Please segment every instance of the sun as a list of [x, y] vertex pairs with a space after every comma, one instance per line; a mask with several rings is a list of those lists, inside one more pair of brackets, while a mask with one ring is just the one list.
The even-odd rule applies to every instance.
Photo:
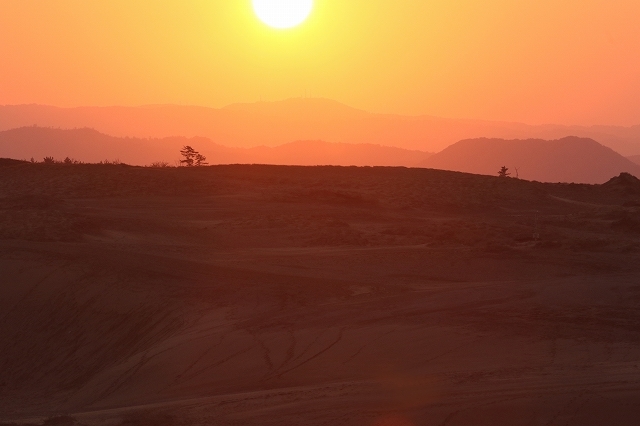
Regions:
[[279, 29], [285, 29], [294, 27], [305, 21], [310, 14], [313, 8], [313, 0], [253, 0], [253, 7], [258, 18], [269, 26]]

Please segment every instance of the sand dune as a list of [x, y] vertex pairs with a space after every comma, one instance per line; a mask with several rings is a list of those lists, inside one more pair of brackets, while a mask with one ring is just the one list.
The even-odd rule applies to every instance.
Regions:
[[0, 342], [0, 421], [40, 423], [56, 415], [69, 415], [86, 425], [391, 425], [636, 424], [640, 318], [637, 309], [640, 181], [625, 174], [602, 185], [547, 184], [426, 169], [246, 166], [158, 169], [105, 165], [49, 165], [0, 162]]

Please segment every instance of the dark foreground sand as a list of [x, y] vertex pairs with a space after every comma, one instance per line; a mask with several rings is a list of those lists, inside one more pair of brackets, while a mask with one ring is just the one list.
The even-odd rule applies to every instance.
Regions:
[[71, 424], [73, 419], [51, 418], [64, 413], [87, 425], [360, 425], [364, 426], [459, 425], [638, 425], [640, 417], [640, 183], [623, 177], [601, 186], [544, 184], [423, 169], [374, 168], [231, 166], [194, 169], [149, 169], [120, 166], [1, 164], [0, 177], [0, 422]]

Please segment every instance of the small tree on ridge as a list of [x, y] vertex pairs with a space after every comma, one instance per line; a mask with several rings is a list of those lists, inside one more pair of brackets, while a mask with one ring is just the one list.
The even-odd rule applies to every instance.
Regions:
[[498, 176], [501, 177], [507, 177], [511, 174], [507, 171], [509, 170], [506, 166], [502, 166], [500, 170], [498, 172]]
[[180, 154], [185, 158], [181, 160], [180, 159], [180, 163], [185, 166], [190, 167], [194, 166], [194, 162], [195, 158], [197, 152], [190, 146], [185, 146], [180, 150]]
[[195, 150], [190, 146], [184, 146], [180, 151], [180, 153], [184, 159], [180, 160], [180, 164], [188, 167], [199, 166], [204, 166], [208, 164], [206, 161], [206, 157]]
[[195, 160], [195, 166], [204, 166], [209, 164], [206, 161], [206, 156], [203, 155], [199, 153], [196, 153]]

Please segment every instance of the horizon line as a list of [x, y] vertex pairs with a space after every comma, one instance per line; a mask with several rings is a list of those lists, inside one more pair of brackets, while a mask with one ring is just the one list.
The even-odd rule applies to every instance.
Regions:
[[519, 125], [533, 127], [540, 127], [555, 126], [584, 128], [605, 127], [630, 128], [640, 127], [640, 123], [631, 125], [613, 124], [566, 124], [554, 122], [550, 122], [534, 124], [518, 121], [500, 120], [496, 120], [481, 118], [457, 117], [449, 117], [426, 114], [407, 114], [383, 112], [373, 112], [351, 106], [345, 103], [331, 98], [321, 97], [291, 97], [278, 100], [260, 100], [252, 102], [235, 102], [219, 107], [191, 104], [167, 103], [127, 105], [122, 104], [98, 105], [89, 105], [63, 106], [38, 103], [0, 104], [0, 108], [5, 107], [12, 107], [31, 106], [46, 107], [67, 110], [89, 108], [129, 108], [133, 109], [144, 108], [172, 107], [185, 108], [196, 108], [221, 111], [233, 106], [244, 105], [271, 104], [276, 104], [294, 100], [316, 100], [329, 101], [359, 112], [375, 116], [407, 117], [415, 119], [426, 118], [451, 121], [459, 121]]

